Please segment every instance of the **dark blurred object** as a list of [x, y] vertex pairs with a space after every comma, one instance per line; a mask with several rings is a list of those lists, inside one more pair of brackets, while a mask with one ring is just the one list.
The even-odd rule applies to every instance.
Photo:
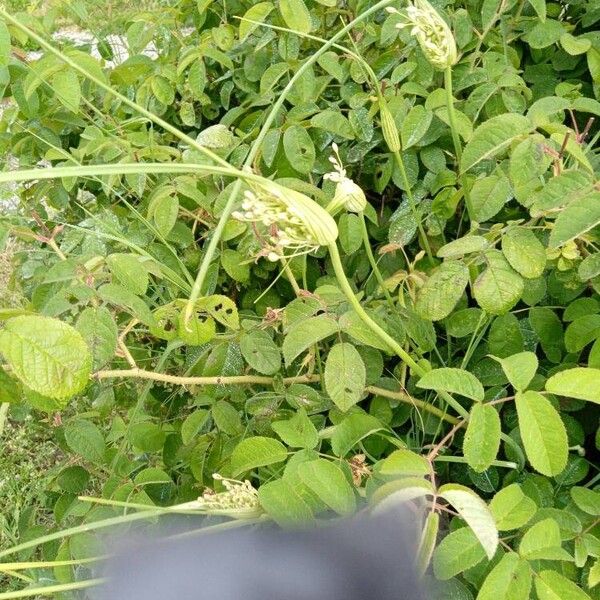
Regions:
[[284, 531], [269, 527], [237, 530], [167, 541], [139, 540], [122, 548], [107, 564], [105, 574], [110, 581], [93, 596], [101, 600], [390, 600], [424, 600], [413, 569], [415, 551], [414, 540], [401, 516], [395, 512], [377, 517], [345, 520], [310, 530]]

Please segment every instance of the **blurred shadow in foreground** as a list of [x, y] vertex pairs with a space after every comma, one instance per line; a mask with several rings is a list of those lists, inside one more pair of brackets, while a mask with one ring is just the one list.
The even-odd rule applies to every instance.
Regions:
[[106, 565], [104, 574], [109, 578], [109, 582], [93, 595], [100, 600], [397, 600], [424, 600], [413, 567], [415, 553], [414, 538], [406, 521], [406, 515], [395, 510], [384, 515], [343, 520], [308, 530], [283, 531], [271, 526], [253, 527], [172, 540], [140, 539], [120, 543], [116, 554]]

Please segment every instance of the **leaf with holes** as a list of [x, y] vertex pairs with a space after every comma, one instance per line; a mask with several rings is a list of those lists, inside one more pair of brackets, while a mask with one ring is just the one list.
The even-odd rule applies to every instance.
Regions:
[[354, 346], [349, 343], [338, 343], [330, 351], [326, 361], [324, 375], [325, 389], [338, 408], [345, 412], [360, 400], [366, 384], [366, 370], [363, 360]]

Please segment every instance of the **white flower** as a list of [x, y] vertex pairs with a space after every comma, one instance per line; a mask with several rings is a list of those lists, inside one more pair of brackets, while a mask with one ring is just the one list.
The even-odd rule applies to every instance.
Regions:
[[[431, 64], [435, 67], [442, 70], [455, 64], [458, 58], [455, 39], [448, 25], [431, 4], [426, 0], [414, 0], [406, 9], [406, 22], [398, 24], [397, 28], [412, 27], [411, 32], [417, 39], [423, 52]], [[399, 13], [395, 8], [387, 7], [389, 13]]]
[[226, 490], [218, 493], [211, 490], [206, 490], [198, 500], [201, 508], [210, 512], [240, 517], [252, 517], [260, 515], [262, 512], [258, 497], [258, 493], [248, 480], [242, 482], [237, 480], [226, 478], [218, 474], [214, 474], [213, 478], [222, 482]]
[[263, 228], [262, 232], [255, 226], [255, 231], [263, 246], [261, 255], [266, 256], [268, 260], [275, 262], [284, 256], [284, 250], [294, 255], [306, 253], [316, 250], [319, 246], [331, 244], [337, 239], [337, 227], [334, 220], [328, 212], [304, 194], [281, 186], [266, 179], [264, 184], [254, 184], [253, 189], [246, 191], [241, 206], [241, 210], [232, 212], [232, 217], [237, 220], [251, 222]]
[[364, 192], [353, 180], [347, 177], [345, 169], [340, 158], [337, 144], [333, 143], [332, 147], [334, 154], [328, 158], [334, 167], [334, 171], [324, 175], [324, 179], [326, 179], [337, 183], [334, 198], [327, 207], [329, 213], [334, 214], [343, 207], [350, 212], [361, 212], [365, 209], [367, 202]]

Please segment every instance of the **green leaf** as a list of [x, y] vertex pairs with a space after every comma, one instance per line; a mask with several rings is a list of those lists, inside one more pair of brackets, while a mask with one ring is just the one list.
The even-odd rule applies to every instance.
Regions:
[[417, 382], [417, 387], [421, 388], [458, 394], [479, 402], [483, 401], [484, 397], [484, 390], [482, 385], [478, 379], [471, 373], [462, 369], [454, 368], [439, 368], [428, 372]]
[[11, 55], [11, 42], [10, 33], [4, 21], [0, 21], [0, 67], [3, 67], [7, 66]]
[[286, 129], [283, 136], [283, 145], [286, 156], [288, 160], [295, 170], [301, 173], [306, 174], [310, 173], [314, 165], [316, 154], [314, 145], [312, 140], [306, 129], [298, 125], [294, 125]]
[[534, 279], [539, 277], [543, 274], [546, 263], [546, 252], [544, 247], [534, 234], [530, 230], [520, 227], [516, 227], [508, 230], [502, 238], [502, 251], [505, 257], [514, 270], [527, 279]]
[[102, 367], [114, 357], [117, 345], [118, 331], [117, 326], [109, 310], [105, 307], [88, 307], [80, 314], [76, 324], [76, 328], [83, 338], [88, 346], [93, 360], [93, 368], [96, 370]]
[[298, 474], [303, 483], [310, 489], [330, 508], [340, 515], [347, 515], [353, 513], [356, 507], [354, 491], [340, 468], [332, 462], [324, 459], [317, 460], [301, 463], [298, 467]]
[[173, 228], [177, 220], [179, 209], [179, 201], [177, 197], [168, 195], [161, 198], [154, 208], [153, 215], [154, 222], [157, 229], [163, 237], [167, 236]]
[[545, 570], [540, 573], [535, 579], [535, 587], [537, 594], [539, 600], [591, 600], [591, 597], [571, 581], [557, 571]]
[[12, 369], [12, 374], [22, 381], [27, 387], [39, 393], [54, 399], [66, 399], [75, 395], [85, 388], [91, 375], [92, 357], [81, 334], [71, 326], [57, 319], [40, 316], [19, 316], [6, 321], [0, 333], [0, 352]]
[[234, 143], [234, 135], [226, 125], [222, 124], [216, 124], [208, 127], [199, 133], [197, 137], [197, 142], [206, 148], [217, 149], [229, 148]]
[[283, 342], [282, 348], [285, 364], [289, 366], [293, 361], [297, 357], [303, 352], [316, 343], [338, 331], [339, 327], [336, 321], [327, 315], [318, 315], [318, 316], [303, 320], [294, 324], [289, 330]]
[[163, 448], [166, 438], [166, 434], [158, 424], [150, 422], [139, 422], [132, 425], [129, 431], [129, 440], [134, 447], [143, 452], [160, 452]]
[[209, 416], [209, 411], [205, 409], [198, 409], [188, 415], [182, 424], [180, 432], [183, 444], [188, 445], [196, 436], [207, 421]]
[[514, 140], [530, 132], [533, 128], [531, 121], [524, 116], [512, 113], [506, 113], [489, 119], [477, 127], [464, 149], [461, 160], [461, 171], [466, 172], [481, 162], [494, 157], [509, 146]]
[[448, 243], [441, 247], [437, 252], [437, 256], [441, 258], [454, 258], [461, 257], [468, 254], [483, 251], [489, 248], [489, 242], [485, 237], [476, 235], [467, 235], [467, 236], [459, 238]]
[[476, 565], [486, 558], [486, 554], [482, 546], [472, 530], [468, 527], [463, 527], [450, 533], [442, 540], [433, 553], [433, 570], [436, 578], [440, 580], [447, 580], [464, 571]]
[[331, 439], [331, 444], [333, 452], [336, 456], [343, 457], [351, 450], [353, 446], [370, 435], [384, 428], [379, 420], [371, 415], [356, 413], [347, 416], [339, 423], [335, 427]]
[[427, 132], [433, 119], [433, 115], [432, 111], [428, 110], [422, 105], [417, 105], [412, 107], [402, 122], [401, 131], [402, 149], [405, 150], [418, 143]]
[[574, 200], [562, 210], [555, 222], [549, 238], [549, 248], [556, 248], [565, 244], [569, 241], [575, 239], [600, 224], [600, 192], [596, 192]]
[[250, 277], [250, 265], [245, 261], [245, 257], [239, 252], [231, 248], [227, 248], [221, 252], [221, 264], [229, 277], [235, 281], [242, 282], [247, 282]]
[[338, 343], [331, 348], [326, 361], [324, 373], [324, 384], [327, 392], [336, 406], [345, 412], [358, 402], [363, 395], [366, 383], [366, 370], [363, 360], [354, 346], [349, 343]]
[[436, 493], [430, 481], [419, 477], [403, 477], [386, 483], [378, 488], [371, 497], [371, 502], [376, 506], [375, 510], [380, 511], [385, 510], [389, 507], [393, 507], [401, 503], [410, 501], [427, 496], [431, 496]]
[[293, 485], [284, 479], [279, 479], [260, 485], [258, 492], [259, 502], [268, 515], [275, 520], [275, 522], [282, 526], [287, 526], [293, 524], [306, 524], [315, 521], [310, 507], [298, 492]]
[[121, 284], [137, 295], [142, 295], [146, 292], [149, 282], [148, 272], [137, 256], [132, 254], [122, 254], [116, 253], [108, 256], [106, 262], [112, 274], [117, 280]]
[[467, 487], [457, 484], [446, 484], [439, 488], [438, 495], [446, 500], [452, 505], [473, 531], [480, 543], [489, 559], [491, 560], [495, 553], [499, 542], [498, 533], [494, 519], [487, 505], [477, 494]]
[[500, 251], [492, 250], [485, 253], [487, 267], [478, 277], [473, 285], [473, 292], [476, 300], [480, 307], [490, 314], [498, 315], [505, 314], [517, 303], [523, 293], [524, 285], [522, 278], [515, 272]]
[[0, 366], [0, 404], [7, 403], [16, 403], [20, 401], [22, 394], [22, 388], [20, 382], [11, 377]]
[[560, 43], [563, 48], [569, 55], [574, 56], [585, 54], [592, 46], [592, 42], [590, 39], [582, 37], [576, 37], [568, 33], [564, 33], [560, 38]]
[[570, 493], [573, 500], [579, 509], [587, 513], [596, 517], [600, 517], [600, 493], [597, 491], [583, 487], [577, 487], [579, 486], [571, 488]]
[[271, 425], [272, 428], [287, 446], [311, 449], [318, 445], [319, 437], [317, 430], [312, 422], [308, 417], [304, 409], [299, 409], [289, 420], [281, 421], [274, 421]]
[[281, 367], [281, 354], [279, 348], [268, 333], [262, 330], [253, 330], [247, 334], [243, 334], [240, 339], [240, 349], [245, 360], [252, 368], [260, 373], [267, 375], [272, 375], [278, 372]]
[[600, 369], [578, 367], [558, 372], [546, 381], [546, 391], [555, 394], [590, 401], [596, 403], [600, 403]]
[[524, 448], [531, 465], [538, 471], [547, 476], [556, 476], [566, 467], [568, 452], [568, 443], [566, 429], [557, 411], [543, 395], [535, 391], [517, 392], [515, 399], [520, 430]]
[[496, 458], [500, 444], [501, 424], [499, 415], [496, 409], [491, 405], [477, 403], [471, 409], [463, 444], [463, 453], [470, 467], [477, 472], [484, 472]]
[[427, 516], [421, 536], [416, 559], [417, 571], [421, 577], [426, 571], [431, 561], [436, 545], [439, 528], [439, 513], [431, 511]]
[[155, 75], [150, 79], [150, 83], [153, 94], [159, 102], [167, 106], [172, 105], [175, 99], [175, 90], [168, 79], [160, 75]]
[[518, 529], [525, 525], [533, 517], [537, 510], [537, 506], [535, 502], [523, 493], [520, 485], [514, 483], [500, 490], [492, 499], [489, 506], [496, 523], [498, 530], [503, 531]]
[[332, 109], [328, 109], [319, 113], [311, 118], [311, 125], [316, 128], [321, 128], [337, 136], [348, 139], [354, 139], [354, 133], [351, 125], [347, 118], [337, 111]]
[[52, 87], [56, 96], [63, 105], [69, 110], [74, 113], [78, 112], [81, 96], [81, 87], [77, 76], [73, 71], [65, 70], [61, 70], [52, 77]]
[[304, 0], [280, 0], [279, 4], [279, 8], [283, 18], [288, 28], [292, 29], [301, 33], [309, 33], [312, 28], [312, 22], [309, 10], [306, 6]]
[[502, 174], [493, 174], [476, 180], [473, 185], [470, 193], [473, 210], [472, 218], [476, 221], [481, 223], [489, 220], [499, 212], [511, 198], [513, 194], [510, 183], [507, 177]]
[[536, 355], [532, 352], [527, 351], [515, 354], [505, 358], [492, 357], [500, 363], [505, 374], [510, 383], [516, 391], [524, 391], [527, 387], [537, 372], [538, 366], [538, 360]]
[[96, 425], [90, 421], [81, 419], [77, 419], [66, 424], [64, 428], [64, 434], [65, 440], [70, 449], [76, 454], [91, 462], [99, 464], [103, 462], [105, 457], [106, 447], [102, 433]]
[[477, 596], [477, 600], [529, 600], [532, 581], [532, 576], [530, 566], [514, 552], [508, 552], [490, 572], [484, 581]]
[[546, 0], [528, 0], [529, 4], [532, 6], [540, 20], [543, 23], [546, 19]]
[[561, 546], [562, 542], [559, 527], [554, 519], [548, 518], [540, 521], [536, 523], [526, 531], [519, 545], [519, 553], [521, 557], [530, 560], [572, 560], [572, 558]]
[[110, 283], [101, 286], [98, 290], [99, 297], [106, 302], [122, 308], [126, 310], [143, 323], [152, 326], [154, 323], [154, 319], [147, 304], [141, 299], [126, 288], [122, 286]]
[[199, 299], [196, 304], [197, 310], [205, 311], [218, 322], [231, 329], [236, 330], [240, 329], [238, 309], [235, 302], [226, 296], [217, 294], [216, 294]]
[[430, 466], [426, 458], [408, 449], [399, 449], [394, 451], [381, 462], [377, 471], [380, 474], [386, 476], [426, 476], [430, 474]]
[[236, 477], [241, 474], [256, 468], [285, 461], [287, 458], [287, 450], [277, 439], [260, 436], [254, 436], [243, 440], [233, 449], [230, 460], [231, 466], [232, 476]]
[[239, 29], [239, 35], [240, 41], [244, 41], [251, 33], [259, 27], [261, 22], [263, 22], [274, 8], [273, 2], [266, 1], [268, 2], [259, 2], [251, 6], [246, 12], [240, 22]]
[[465, 264], [459, 261], [446, 261], [441, 264], [430, 276], [425, 283], [419, 290], [415, 306], [416, 311], [422, 318], [434, 321], [441, 320], [450, 314], [462, 296], [469, 279], [469, 271]]

